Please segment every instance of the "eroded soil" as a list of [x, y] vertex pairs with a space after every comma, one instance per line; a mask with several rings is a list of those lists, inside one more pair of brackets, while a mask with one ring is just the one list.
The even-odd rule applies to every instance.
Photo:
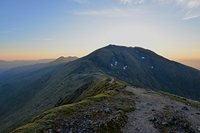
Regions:
[[[134, 88], [129, 86], [125, 88], [125, 89], [134, 93], [135, 95], [136, 101], [135, 99], [136, 105], [135, 104], [136, 110], [132, 112], [127, 113], [128, 118], [128, 122], [125, 127], [122, 128], [122, 132], [127, 133], [158, 133], [163, 132], [161, 129], [155, 128], [155, 124], [151, 119], [155, 117], [156, 114], [161, 114], [164, 112], [170, 112], [174, 113], [182, 118], [187, 120], [190, 124], [190, 126], [193, 130], [189, 131], [191, 130], [186, 131], [187, 132], [191, 132], [193, 131], [197, 133], [200, 133], [200, 109], [198, 109], [189, 105], [185, 105], [185, 104], [178, 101], [175, 101], [163, 96], [161, 95], [163, 94], [157, 94], [153, 91], [150, 91], [142, 89]], [[174, 132], [185, 132], [185, 131], [179, 131], [171, 130]], [[167, 122], [162, 122], [163, 126]], [[186, 124], [182, 124], [186, 127]]]

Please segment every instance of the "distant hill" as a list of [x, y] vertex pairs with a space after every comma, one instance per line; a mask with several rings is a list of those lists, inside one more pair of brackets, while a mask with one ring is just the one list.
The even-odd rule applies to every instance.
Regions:
[[[77, 57], [72, 57], [68, 56], [70, 57], [60, 57], [57, 59], [50, 62], [45, 63], [41, 63], [32, 65], [28, 65], [16, 67], [8, 69], [2, 69], [2, 71], [0, 71], [0, 82], [2, 82], [9, 78], [23, 73], [27, 73], [28, 71], [32, 71], [38, 69], [50, 67], [55, 66], [60, 64], [65, 63], [78, 59]], [[38, 60], [40, 61], [35, 61], [38, 62], [49, 61], [51, 60]]]
[[[138, 47], [127, 47], [112, 45], [107, 46], [99, 49], [82, 58], [55, 66], [43, 67], [33, 71], [21, 74], [7, 80], [0, 84], [0, 105], [2, 108], [0, 111], [0, 130], [10, 131], [19, 126], [24, 124], [37, 114], [48, 109], [53, 108], [58, 101], [72, 93], [83, 85], [94, 80], [106, 77], [114, 77], [137, 87], [167, 92], [195, 100], [200, 100], [200, 71], [196, 69], [186, 66], [177, 62], [171, 61], [149, 50]], [[59, 60], [63, 60], [62, 56]]]
[[2, 69], [5, 70], [1, 73], [0, 74], [0, 82], [3, 82], [8, 79], [14, 76], [18, 75], [22, 75], [23, 73], [27, 73], [28, 71], [32, 71], [40, 68], [46, 63], [40, 63], [42, 64], [37, 64], [24, 66], [16, 67], [8, 69]]
[[43, 67], [46, 67], [56, 65], [63, 63], [65, 63], [76, 60], [77, 58], [78, 60], [78, 57], [74, 57], [68, 56], [70, 57], [64, 57], [63, 56], [59, 57], [59, 58], [44, 65]]
[[20, 60], [10, 61], [6, 61], [0, 60], [0, 69], [5, 69], [17, 67], [22, 66], [30, 65], [43, 63], [47, 63], [52, 61], [55, 59], [43, 59], [39, 60]]

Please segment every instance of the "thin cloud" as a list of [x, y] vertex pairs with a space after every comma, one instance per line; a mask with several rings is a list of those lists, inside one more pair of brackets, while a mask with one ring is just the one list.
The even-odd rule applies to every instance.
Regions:
[[88, 2], [88, 0], [72, 0], [81, 4], [89, 3]]
[[177, 0], [177, 5], [182, 6], [182, 8], [186, 10], [187, 13], [186, 14], [183, 19], [184, 20], [192, 19], [195, 18], [200, 17], [200, 0]]
[[192, 10], [188, 11], [184, 18], [182, 19], [185, 20], [191, 19], [195, 18], [200, 17], [200, 9], [195, 9], [197, 10]]
[[176, 0], [178, 6], [179, 5], [184, 6], [186, 8], [191, 8], [189, 9], [193, 8], [191, 9], [195, 8], [199, 8], [200, 6], [200, 0]]
[[84, 11], [74, 12], [74, 14], [79, 15], [97, 15], [101, 16], [116, 17], [128, 17], [132, 16], [137, 13], [143, 13], [138, 9], [124, 9], [114, 8], [112, 9], [106, 10], [102, 10], [96, 11], [98, 10], [92, 10]]
[[[200, 17], [200, 0], [151, 0], [151, 2], [155, 3], [156, 2], [163, 4], [173, 4], [182, 8], [182, 10], [186, 12], [183, 18], [183, 20], [186, 20], [195, 18]], [[149, 1], [150, 0], [120, 0], [120, 3], [131, 5], [136, 4], [144, 4], [144, 3]]]
[[126, 4], [132, 5], [133, 4], [141, 4], [145, 2], [144, 0], [120, 0], [121, 3]]

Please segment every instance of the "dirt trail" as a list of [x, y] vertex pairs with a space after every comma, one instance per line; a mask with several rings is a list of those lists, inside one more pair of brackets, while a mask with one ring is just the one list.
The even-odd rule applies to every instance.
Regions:
[[114, 82], [114, 78], [111, 78], [111, 81], [108, 82], [111, 84]]
[[149, 120], [153, 117], [153, 115], [161, 112], [167, 109], [168, 110], [173, 112], [178, 111], [179, 115], [183, 116], [191, 123], [191, 127], [195, 130], [196, 133], [200, 133], [200, 110], [191, 106], [187, 105], [188, 110], [182, 110], [182, 108], [186, 106], [185, 104], [177, 101], [172, 100], [159, 94], [155, 94], [154, 91], [149, 91], [142, 89], [134, 88], [129, 86], [125, 88], [125, 89], [134, 93], [135, 94], [136, 102], [136, 110], [127, 114], [128, 118], [128, 122], [124, 128], [122, 128], [122, 132], [127, 133], [160, 133], [159, 129], [154, 128], [154, 125], [152, 121]]

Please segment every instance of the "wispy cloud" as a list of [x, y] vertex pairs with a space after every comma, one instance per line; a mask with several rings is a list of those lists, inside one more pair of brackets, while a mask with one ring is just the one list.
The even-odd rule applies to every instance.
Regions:
[[88, 2], [88, 0], [72, 0], [81, 4], [89, 3]]
[[184, 20], [195, 18], [200, 17], [200, 0], [176, 0], [177, 4], [177, 5], [182, 6], [182, 9], [183, 7], [186, 11], [187, 12], [183, 19]]
[[145, 4], [145, 3], [150, 1], [154, 3], [157, 2], [163, 4], [173, 4], [180, 7], [186, 12], [183, 18], [183, 20], [184, 20], [200, 17], [200, 0], [120, 0], [120, 3], [131, 5], [136, 4]]
[[184, 7], [189, 8], [199, 8], [200, 6], [200, 0], [176, 0], [178, 6], [179, 5], [184, 6]]
[[186, 20], [194, 18], [200, 17], [200, 9], [196, 9], [188, 11], [183, 19], [184, 20]]
[[141, 4], [145, 2], [144, 0], [120, 0], [121, 3], [126, 4], [132, 5], [133, 4]]
[[79, 15], [97, 15], [101, 16], [116, 17], [128, 17], [132, 16], [137, 13], [141, 13], [142, 12], [138, 9], [124, 9], [115, 8], [111, 9], [105, 10], [100, 10], [96, 11], [98, 10], [94, 10], [82, 11], [74, 12], [74, 14]]

